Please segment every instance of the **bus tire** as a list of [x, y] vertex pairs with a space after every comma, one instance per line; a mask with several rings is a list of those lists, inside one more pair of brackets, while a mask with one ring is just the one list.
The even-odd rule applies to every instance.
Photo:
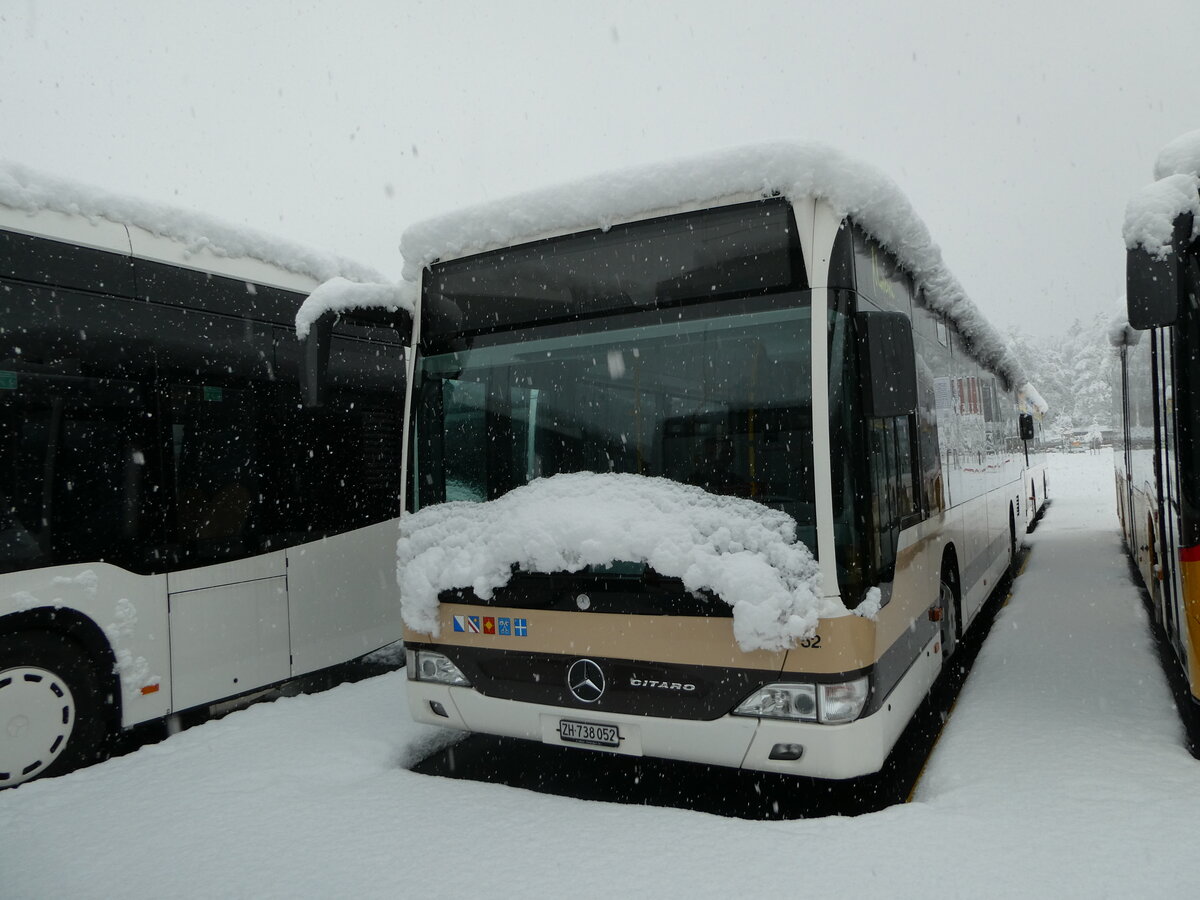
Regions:
[[46, 632], [20, 632], [0, 636], [0, 788], [12, 787], [37, 778], [61, 775], [104, 758], [109, 730], [105, 699], [95, 667], [80, 646], [65, 636]]
[[939, 588], [939, 605], [942, 614], [940, 619], [942, 652], [943, 661], [950, 659], [956, 651], [962, 634], [961, 619], [961, 605], [957, 566], [953, 558], [948, 556], [943, 562]]

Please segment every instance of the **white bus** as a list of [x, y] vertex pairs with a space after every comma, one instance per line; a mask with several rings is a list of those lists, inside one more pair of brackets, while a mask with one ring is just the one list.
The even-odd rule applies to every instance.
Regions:
[[100, 757], [116, 731], [243, 694], [362, 656], [402, 637], [394, 566], [397, 519], [400, 512], [405, 350], [390, 317], [341, 320], [327, 335], [328, 373], [324, 406], [308, 407], [301, 399], [302, 351], [293, 326], [300, 303], [327, 276], [373, 277], [344, 261], [173, 210], [115, 201], [23, 169], [9, 174], [0, 201], [0, 788], [65, 771]]
[[[407, 483], [415, 530], [423, 512], [453, 499], [488, 503], [537, 478], [578, 471], [656, 476], [750, 499], [788, 514], [819, 565], [822, 595], [843, 610], [785, 649], [747, 649], [735, 640], [731, 607], [636, 558], [566, 572], [514, 566], [510, 579], [495, 590], [474, 589], [470, 580], [440, 592], [431, 626], [406, 610], [409, 702], [418, 721], [618, 754], [644, 755], [827, 778], [848, 778], [877, 770], [1017, 553], [1019, 541], [1046, 494], [1038, 457], [1027, 455], [1035, 424], [1019, 405], [1045, 410], [1018, 364], [942, 263], [940, 253], [892, 181], [821, 146], [772, 145], [614, 175], [496, 203], [415, 226], [402, 239], [409, 275], [420, 280]], [[456, 546], [456, 566], [470, 551]]]

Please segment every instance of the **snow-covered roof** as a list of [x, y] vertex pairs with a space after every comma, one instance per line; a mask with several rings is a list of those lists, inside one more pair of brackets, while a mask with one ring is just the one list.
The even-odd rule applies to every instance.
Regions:
[[1172, 140], [1161, 149], [1156, 160], [1154, 171], [1155, 178], [1159, 179], [1178, 174], [1200, 175], [1200, 128]]
[[796, 540], [796, 523], [789, 515], [746, 499], [716, 495], [666, 479], [627, 474], [570, 473], [536, 480], [489, 502], [442, 502], [401, 518], [397, 571], [405, 625], [421, 633], [439, 634], [438, 595], [443, 590], [472, 588], [483, 600], [510, 581], [514, 565], [527, 572], [579, 571], [585, 567], [623, 561], [644, 562], [661, 575], [679, 578], [690, 592], [708, 588], [733, 608], [733, 634], [743, 650], [782, 650], [814, 632], [819, 618], [848, 614], [838, 599], [821, 597], [818, 566], [808, 548]]
[[[355, 281], [381, 282], [387, 279], [370, 267], [249, 228], [237, 226], [205, 214], [111, 192], [79, 182], [47, 174], [16, 162], [0, 160], [0, 206], [28, 214], [29, 233], [42, 234], [47, 212], [112, 223], [129, 230], [127, 253], [221, 274], [244, 277], [245, 269], [225, 261], [254, 260], [320, 282], [339, 276]], [[139, 240], [137, 230], [179, 245], [165, 249], [153, 247], [153, 241]], [[4, 221], [20, 228], [20, 220], [8, 215]]]
[[416, 283], [421, 270], [436, 260], [529, 241], [551, 234], [607, 227], [652, 211], [714, 203], [736, 195], [777, 193], [793, 200], [811, 196], [827, 201], [838, 215], [851, 217], [892, 253], [912, 275], [932, 308], [947, 315], [971, 342], [978, 361], [1016, 387], [1036, 396], [1022, 367], [1004, 339], [991, 326], [944, 263], [940, 249], [902, 191], [888, 175], [821, 143], [778, 142], [742, 147], [662, 164], [623, 170], [483, 204], [412, 225], [403, 233], [404, 279]]
[[394, 312], [402, 309], [413, 315], [415, 311], [416, 286], [409, 282], [393, 283], [357, 283], [338, 277], [323, 283], [306, 298], [296, 315], [296, 336], [302, 340], [307, 336], [312, 324], [326, 312], [339, 313], [355, 309], [382, 308]]

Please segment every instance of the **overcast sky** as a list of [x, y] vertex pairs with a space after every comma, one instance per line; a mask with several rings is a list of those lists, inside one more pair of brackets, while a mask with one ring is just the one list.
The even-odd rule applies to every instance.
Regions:
[[1113, 308], [1123, 288], [1122, 216], [1130, 194], [1150, 180], [1154, 155], [1163, 143], [1200, 125], [1200, 1], [987, 3], [611, 2], [231, 2], [0, 0], [0, 156], [112, 190], [195, 209], [342, 254], [399, 277], [399, 235], [410, 222], [476, 202], [607, 170], [763, 140], [819, 140], [875, 164], [899, 182], [941, 246], [948, 265], [996, 325], [1060, 331], [1074, 318]]

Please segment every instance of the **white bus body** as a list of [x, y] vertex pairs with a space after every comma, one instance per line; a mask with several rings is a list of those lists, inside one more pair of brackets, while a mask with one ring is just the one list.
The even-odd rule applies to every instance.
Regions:
[[215, 254], [203, 240], [185, 244], [122, 221], [0, 205], [0, 675], [0, 788], [66, 770], [100, 756], [113, 731], [224, 700], [362, 656], [402, 637], [394, 561], [397, 520], [401, 506], [405, 349], [397, 331], [385, 324], [344, 321], [333, 330], [329, 381], [334, 395], [322, 410], [305, 410], [299, 388], [302, 348], [292, 329], [297, 308], [319, 280], [261, 259]]

